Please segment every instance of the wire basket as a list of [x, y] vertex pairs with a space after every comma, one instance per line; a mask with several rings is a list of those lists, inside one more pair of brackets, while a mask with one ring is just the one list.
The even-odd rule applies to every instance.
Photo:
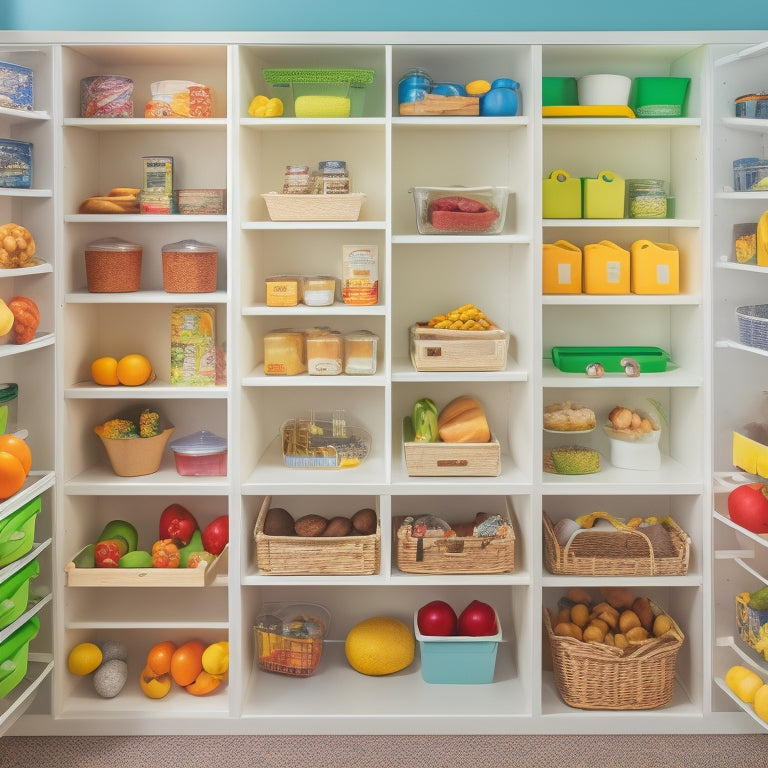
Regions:
[[736, 311], [737, 316], [740, 342], [745, 345], [762, 350], [768, 351], [768, 303], [759, 305], [747, 305], [738, 307]]

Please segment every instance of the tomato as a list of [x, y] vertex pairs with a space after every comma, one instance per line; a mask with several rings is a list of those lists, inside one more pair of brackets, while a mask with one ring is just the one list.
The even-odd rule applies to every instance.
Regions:
[[768, 533], [768, 486], [764, 483], [759, 482], [739, 486], [728, 495], [728, 510], [730, 518], [738, 525], [756, 534]]
[[486, 603], [474, 599], [461, 613], [458, 618], [458, 632], [460, 635], [473, 636], [485, 636], [497, 634], [498, 630], [496, 615], [494, 609]]

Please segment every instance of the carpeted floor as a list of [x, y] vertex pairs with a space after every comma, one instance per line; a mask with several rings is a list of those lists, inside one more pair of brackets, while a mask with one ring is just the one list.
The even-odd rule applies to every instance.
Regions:
[[238, 736], [52, 738], [14, 737], [0, 740], [0, 768], [218, 768], [592, 768], [596, 766], [615, 768], [765, 768], [768, 763], [766, 734], [753, 735], [583, 736], [402, 736], [330, 737], [308, 736], [284, 737]]

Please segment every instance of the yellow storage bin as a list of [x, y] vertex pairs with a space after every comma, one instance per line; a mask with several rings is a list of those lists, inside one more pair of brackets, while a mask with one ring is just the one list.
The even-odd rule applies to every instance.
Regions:
[[677, 247], [668, 243], [655, 243], [648, 240], [637, 240], [630, 247], [630, 278], [631, 292], [637, 294], [679, 294], [679, 252]]
[[595, 178], [582, 178], [583, 218], [604, 218], [608, 219], [624, 217], [625, 195], [625, 181], [611, 170], [601, 170]]
[[582, 218], [582, 187], [580, 178], [572, 178], [566, 171], [559, 169], [552, 172], [549, 177], [543, 180], [543, 218]]
[[577, 294], [582, 292], [582, 252], [580, 248], [563, 239], [551, 244], [543, 244], [542, 251], [542, 293], [547, 294]]
[[628, 294], [630, 290], [630, 252], [610, 241], [604, 240], [594, 244], [589, 244], [584, 247], [583, 266], [584, 273], [583, 282], [584, 293], [591, 294]]

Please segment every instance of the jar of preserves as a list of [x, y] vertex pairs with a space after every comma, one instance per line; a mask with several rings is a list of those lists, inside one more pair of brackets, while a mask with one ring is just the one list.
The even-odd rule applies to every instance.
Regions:
[[667, 214], [667, 199], [664, 181], [655, 179], [630, 179], [628, 183], [629, 187], [629, 218], [665, 218]]
[[305, 165], [287, 165], [284, 176], [283, 194], [308, 194], [310, 191], [310, 178], [309, 167]]

